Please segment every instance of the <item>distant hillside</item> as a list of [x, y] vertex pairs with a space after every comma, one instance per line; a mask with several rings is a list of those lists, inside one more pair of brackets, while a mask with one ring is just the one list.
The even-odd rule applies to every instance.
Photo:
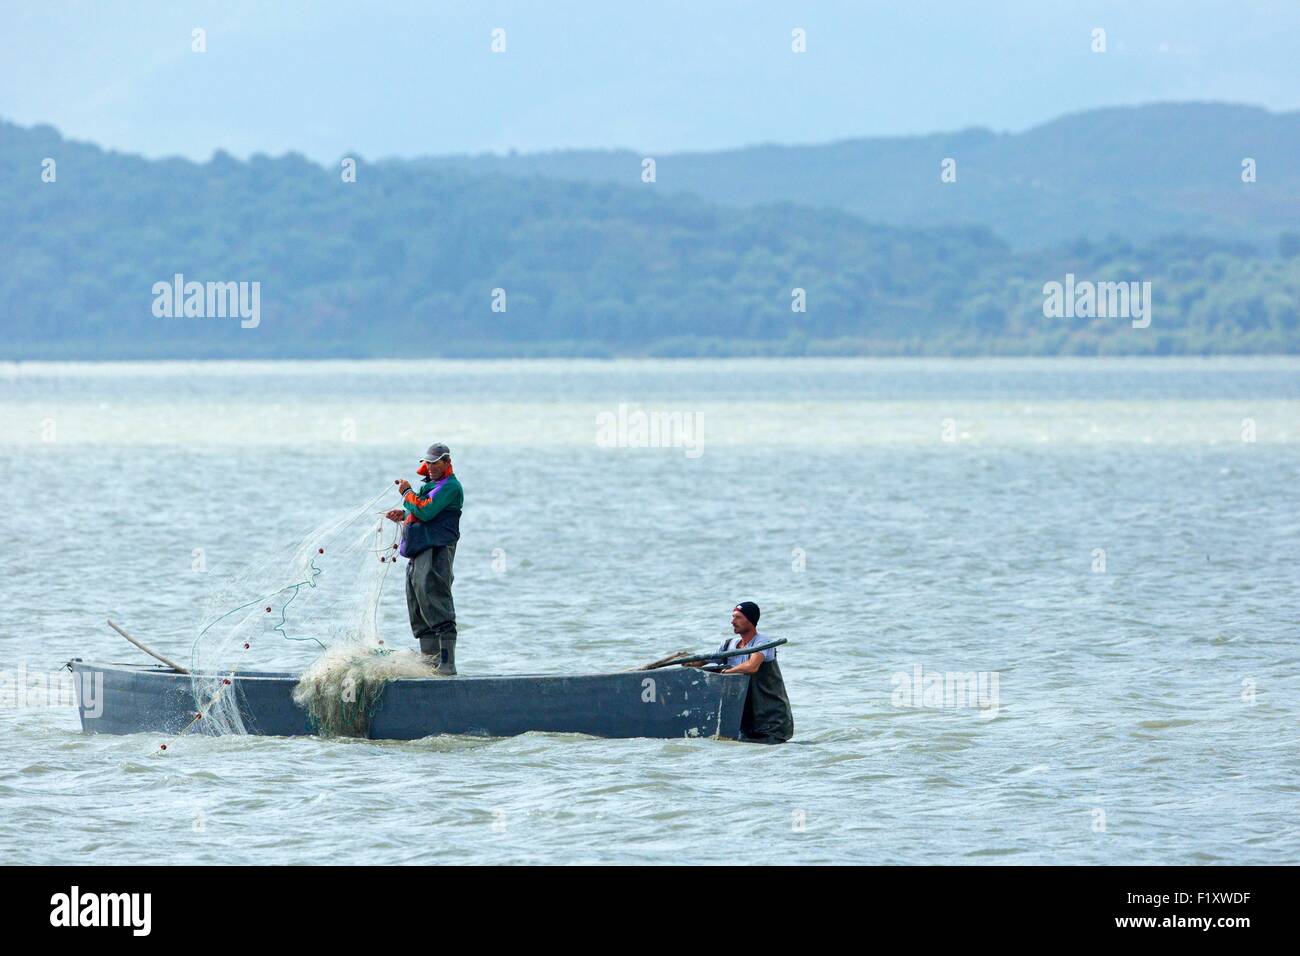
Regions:
[[[299, 156], [150, 161], [68, 141], [47, 126], [27, 129], [0, 121], [0, 358], [427, 356], [435, 355], [1156, 353], [1234, 351], [1300, 351], [1300, 236], [1259, 245], [1214, 238], [1080, 240], [1044, 250], [1015, 250], [983, 228], [905, 228], [875, 224], [848, 212], [790, 204], [732, 207], [646, 186], [531, 178], [414, 162], [361, 163], [355, 184]], [[1134, 329], [1126, 319], [1046, 318], [1042, 287], [1069, 272], [1085, 280], [1151, 280], [1156, 313], [1149, 329]], [[179, 273], [192, 282], [259, 282], [260, 310], [256, 328], [241, 328], [239, 319], [157, 316], [155, 286]], [[42, 182], [42, 161], [56, 160], [57, 181]], [[495, 289], [504, 289], [505, 312], [491, 310]], [[807, 311], [793, 311], [797, 289], [806, 293]]]
[[[1277, 114], [1249, 106], [1192, 103], [1095, 110], [1067, 116], [1019, 134], [996, 134], [982, 128], [920, 137], [858, 139], [819, 146], [759, 146], [735, 151], [657, 155], [657, 189], [694, 193], [712, 202], [747, 205], [780, 201], [837, 208], [879, 222], [902, 226], [974, 225], [988, 228], [1014, 246], [1025, 248], [1114, 235], [1141, 242], [1176, 232], [1267, 242], [1300, 224], [1300, 112]], [[640, 185], [642, 153], [574, 151], [514, 156], [439, 157], [423, 161], [431, 167]], [[1246, 156], [1257, 160], [1258, 179], [1248, 186], [1241, 181], [1241, 162]], [[957, 182], [940, 182], [940, 164], [946, 157], [957, 160]]]

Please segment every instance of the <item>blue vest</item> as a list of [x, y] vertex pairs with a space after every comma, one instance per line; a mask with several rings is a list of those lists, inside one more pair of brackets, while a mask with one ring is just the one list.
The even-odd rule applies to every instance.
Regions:
[[455, 543], [460, 538], [459, 525], [461, 510], [445, 509], [427, 521], [414, 521], [402, 524], [402, 537], [399, 553], [411, 560], [431, 547], [443, 546]]

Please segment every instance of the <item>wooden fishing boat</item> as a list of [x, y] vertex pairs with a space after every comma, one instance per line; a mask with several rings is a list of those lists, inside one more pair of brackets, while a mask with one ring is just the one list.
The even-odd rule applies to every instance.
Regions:
[[[746, 675], [723, 675], [697, 668], [670, 668], [607, 674], [396, 679], [385, 684], [369, 715], [365, 736], [381, 740], [410, 740], [445, 734], [503, 737], [530, 732], [572, 733], [611, 738], [738, 738], [749, 679]], [[150, 733], [164, 735], [203, 732], [193, 677], [175, 667], [93, 663], [70, 661], [83, 731], [116, 734]], [[225, 693], [231, 693], [248, 733], [273, 736], [311, 735], [315, 732], [308, 715], [291, 697], [298, 675], [274, 672], [248, 672], [235, 675]]]

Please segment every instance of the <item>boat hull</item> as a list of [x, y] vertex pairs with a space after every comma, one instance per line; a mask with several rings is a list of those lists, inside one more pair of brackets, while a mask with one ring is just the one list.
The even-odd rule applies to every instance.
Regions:
[[[612, 738], [738, 738], [748, 679], [745, 675], [720, 675], [696, 669], [668, 668], [612, 674], [402, 679], [387, 683], [370, 718], [367, 737], [374, 739], [409, 740], [444, 734], [501, 737], [531, 732], [573, 733]], [[197, 710], [191, 678], [165, 667], [71, 662], [82, 728], [85, 732], [114, 734], [203, 732], [202, 721], [192, 721]], [[246, 730], [252, 734], [279, 736], [311, 735], [315, 732], [305, 711], [291, 700], [296, 674], [251, 673], [235, 676], [228, 692], [236, 701]]]

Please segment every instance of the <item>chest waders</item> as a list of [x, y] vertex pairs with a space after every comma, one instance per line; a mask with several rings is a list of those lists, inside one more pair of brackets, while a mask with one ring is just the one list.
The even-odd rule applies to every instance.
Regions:
[[787, 741], [793, 737], [794, 727], [790, 705], [778, 662], [765, 660], [755, 674], [751, 675], [741, 722], [742, 739], [765, 743], [779, 743]]

